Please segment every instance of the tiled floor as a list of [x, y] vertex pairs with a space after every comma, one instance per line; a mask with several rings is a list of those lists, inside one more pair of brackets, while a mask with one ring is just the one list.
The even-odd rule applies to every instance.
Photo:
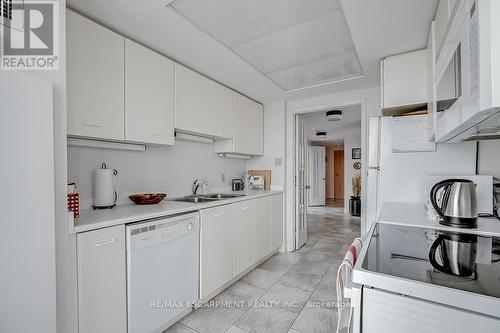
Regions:
[[292, 253], [276, 254], [216, 297], [217, 301], [228, 302], [222, 307], [206, 307], [196, 310], [165, 332], [172, 333], [224, 333], [271, 332], [308, 333], [335, 332], [337, 315], [334, 303], [336, 299], [335, 291], [336, 271], [349, 245], [360, 232], [360, 219], [344, 216], [342, 208], [332, 207], [317, 207], [308, 209], [308, 242], [299, 250]]

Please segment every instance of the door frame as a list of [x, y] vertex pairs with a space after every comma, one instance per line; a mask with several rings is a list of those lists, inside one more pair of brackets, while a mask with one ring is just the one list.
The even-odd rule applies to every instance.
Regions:
[[361, 97], [359, 98], [342, 100], [315, 107], [293, 111], [286, 110], [286, 123], [285, 125], [286, 139], [285, 143], [287, 160], [285, 174], [285, 209], [286, 251], [292, 251], [296, 250], [296, 209], [297, 211], [295, 184], [296, 170], [296, 139], [295, 135], [296, 121], [296, 115], [322, 111], [327, 111], [336, 108], [343, 108], [360, 105], [361, 107], [361, 141], [362, 157], [361, 161], [362, 165], [361, 171], [362, 179], [362, 204], [361, 227], [362, 233], [366, 225], [367, 171], [367, 150], [368, 146], [367, 141], [367, 97]]

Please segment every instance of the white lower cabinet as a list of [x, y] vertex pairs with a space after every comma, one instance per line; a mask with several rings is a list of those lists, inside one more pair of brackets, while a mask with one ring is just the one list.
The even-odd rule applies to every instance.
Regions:
[[271, 250], [270, 236], [271, 218], [271, 200], [270, 196], [265, 196], [255, 200], [255, 219], [257, 240], [256, 244], [257, 248], [257, 260], [259, 260], [266, 256]]
[[210, 295], [233, 278], [233, 242], [232, 219], [232, 209], [230, 204], [201, 211], [200, 259], [200, 298], [202, 299]]
[[255, 220], [255, 200], [248, 200], [232, 204], [233, 245], [233, 276], [236, 276], [254, 264], [257, 260], [256, 242], [257, 240]]
[[363, 288], [362, 308], [362, 333], [377, 333], [381, 332], [388, 333], [419, 333], [423, 332], [430, 333], [478, 332], [499, 332], [500, 326], [500, 320], [491, 317], [438, 304], [406, 296], [398, 295], [380, 290], [367, 288]]
[[275, 250], [281, 247], [283, 243], [283, 194], [279, 193], [281, 194], [276, 194], [271, 196], [271, 205], [270, 238], [271, 250]]
[[79, 328], [79, 333], [123, 333], [127, 333], [126, 294], [126, 258], [125, 235], [125, 225], [113, 227], [77, 234], [78, 294]]

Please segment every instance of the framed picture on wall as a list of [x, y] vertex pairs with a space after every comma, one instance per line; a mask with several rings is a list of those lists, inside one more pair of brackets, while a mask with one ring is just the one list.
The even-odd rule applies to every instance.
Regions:
[[361, 159], [361, 148], [352, 148], [352, 159]]

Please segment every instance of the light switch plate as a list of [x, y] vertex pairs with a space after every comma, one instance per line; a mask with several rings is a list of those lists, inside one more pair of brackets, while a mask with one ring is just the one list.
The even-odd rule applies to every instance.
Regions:
[[282, 166], [282, 158], [275, 158], [275, 166]]
[[221, 183], [223, 183], [224, 185], [225, 181], [225, 174], [221, 174]]

